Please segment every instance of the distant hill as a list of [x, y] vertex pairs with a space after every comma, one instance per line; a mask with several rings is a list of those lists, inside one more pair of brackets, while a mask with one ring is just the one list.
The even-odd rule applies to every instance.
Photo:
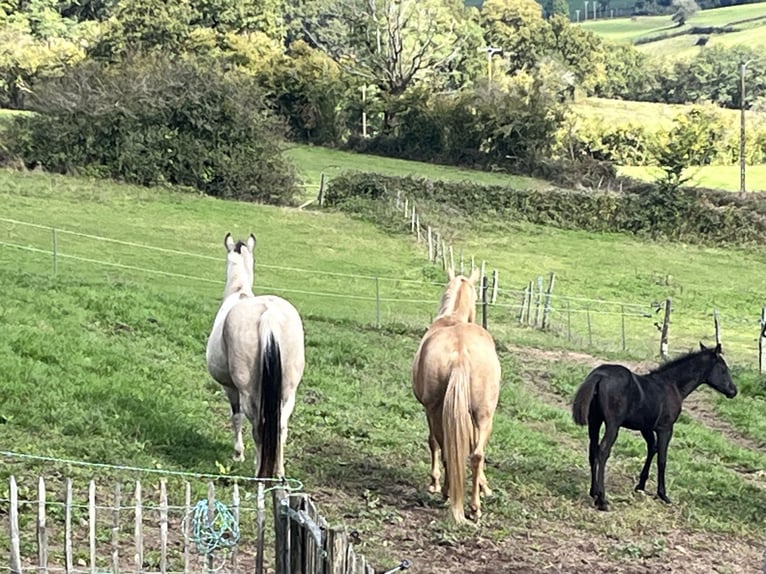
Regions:
[[739, 44], [745, 44], [751, 47], [766, 46], [766, 2], [761, 2], [700, 11], [683, 26], [678, 26], [670, 20], [670, 16], [635, 16], [628, 18], [614, 18], [583, 22], [583, 27], [609, 40], [633, 44], [646, 53], [666, 56], [671, 53], [674, 57], [686, 57], [693, 56], [706, 46], [716, 45], [731, 46]]

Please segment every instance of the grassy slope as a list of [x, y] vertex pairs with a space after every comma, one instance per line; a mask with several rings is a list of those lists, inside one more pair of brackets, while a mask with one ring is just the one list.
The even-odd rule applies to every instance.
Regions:
[[437, 180], [469, 180], [481, 183], [501, 185], [523, 188], [542, 188], [548, 186], [546, 182], [528, 177], [459, 168], [356, 153], [311, 146], [293, 144], [286, 152], [298, 167], [309, 197], [315, 197], [318, 189], [322, 172], [328, 178], [344, 170], [354, 170], [393, 175], [415, 175]]
[[[426, 320], [415, 317], [418, 328], [381, 331], [336, 320], [350, 317], [347, 302], [295, 296], [291, 296], [302, 311], [313, 309], [306, 321], [308, 367], [291, 427], [288, 455], [288, 473], [304, 480], [309, 491], [318, 493], [323, 511], [361, 530], [364, 552], [383, 565], [417, 551], [412, 538], [436, 550], [446, 543], [458, 557], [476, 537], [507, 541], [529, 529], [570, 528], [604, 538], [596, 553], [606, 561], [661, 559], [667, 543], [679, 530], [733, 533], [741, 540], [760, 540], [763, 526], [755, 526], [766, 510], [766, 494], [731, 469], [764, 469], [765, 455], [730, 445], [719, 434], [685, 418], [678, 424], [667, 485], [678, 504], [667, 508], [629, 493], [643, 455], [641, 440], [624, 432], [610, 462], [609, 487], [616, 512], [604, 515], [593, 512], [585, 500], [584, 432], [574, 427], [566, 410], [542, 401], [540, 393], [528, 384], [547, 380], [564, 401], [587, 370], [584, 366], [503, 353], [504, 385], [489, 456], [488, 476], [495, 489], [479, 531], [458, 531], [443, 524], [443, 511], [422, 492], [428, 468], [424, 418], [408, 387], [408, 367]], [[50, 276], [50, 258], [3, 247], [1, 251], [0, 360], [4, 376], [0, 382], [1, 448], [104, 461], [201, 471], [216, 471], [215, 460], [230, 469], [227, 407], [219, 388], [205, 382], [204, 341], [217, 306], [221, 285], [61, 261], [57, 277]], [[182, 195], [40, 175], [19, 176], [2, 171], [4, 216], [57, 225], [195, 253], [221, 255], [220, 238], [227, 229], [241, 235], [252, 229], [258, 234], [259, 276], [274, 273], [275, 282], [288, 285], [292, 279], [264, 266], [274, 263], [327, 270], [419, 276], [423, 259], [408, 242], [385, 236], [369, 226], [332, 215], [233, 204]], [[648, 288], [642, 261], [668, 257], [662, 247], [544, 230], [510, 228], [513, 234], [497, 243], [480, 242], [494, 260], [510, 246], [527, 268], [550, 267], [555, 257], [571, 271], [562, 273], [562, 285], [576, 275], [578, 289], [630, 295]], [[85, 240], [68, 247], [80, 254], [220, 280], [223, 261], [151, 253]], [[717, 272], [695, 277], [686, 292], [704, 298], [724, 287], [722, 276], [749, 272], [749, 255], [692, 249], [667, 261], [667, 265], [688, 267], [689, 279], [702, 268], [698, 258], [712, 256]], [[50, 235], [5, 225], [1, 240], [44, 246]], [[12, 471], [22, 476], [22, 496], [31, 496], [36, 465], [3, 466], [0, 476]], [[632, 265], [609, 282], [600, 257], [624, 260], [629, 253]], [[524, 543], [524, 556], [546, 555], [546, 550]], [[436, 560], [431, 550], [415, 566], [423, 571]], [[524, 331], [503, 331], [512, 341], [524, 340]], [[386, 546], [388, 536], [400, 536], [396, 550]], [[322, 290], [334, 289], [333, 277], [323, 278]], [[398, 524], [420, 524], [416, 530], [397, 531]], [[757, 293], [756, 277], [740, 276]], [[81, 482], [89, 475], [62, 468]], [[524, 266], [506, 259], [520, 278]], [[29, 409], [30, 389], [34, 389], [35, 409]], [[654, 262], [649, 269], [660, 269], [666, 264]]]
[[[717, 165], [691, 168], [687, 170], [686, 175], [691, 178], [690, 184], [708, 188], [730, 191], [740, 191], [740, 168], [738, 164], [723, 166]], [[753, 192], [766, 191], [766, 164], [746, 165], [746, 190]], [[658, 170], [655, 168], [639, 166], [624, 166], [619, 168], [619, 173], [632, 177], [649, 181], [655, 179], [658, 175]]]
[[[606, 38], [616, 41], [630, 42], [664, 33], [679, 31], [696, 27], [714, 26], [718, 27], [733, 25], [743, 20], [766, 16], [766, 4], [761, 3], [735, 6], [700, 11], [683, 27], [678, 27], [671, 21], [670, 16], [660, 16], [606, 19], [582, 24], [585, 28]], [[750, 28], [751, 24], [742, 24], [737, 26]], [[762, 23], [757, 27], [761, 27], [761, 36], [763, 31]], [[755, 32], [753, 37], [759, 34]]]

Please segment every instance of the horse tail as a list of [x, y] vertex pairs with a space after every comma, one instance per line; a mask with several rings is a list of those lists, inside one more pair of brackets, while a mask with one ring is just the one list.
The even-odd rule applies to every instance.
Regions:
[[465, 466], [470, 447], [472, 432], [472, 421], [470, 413], [470, 396], [469, 371], [459, 360], [451, 371], [444, 399], [442, 416], [443, 420], [445, 463], [448, 482], [448, 495], [451, 512], [454, 519], [458, 524], [465, 521], [463, 505], [464, 499]]
[[272, 313], [268, 308], [261, 317], [259, 331], [261, 346], [260, 369], [260, 402], [261, 408], [258, 419], [258, 423], [261, 427], [261, 457], [258, 474], [258, 478], [272, 478], [274, 472], [281, 443], [281, 421], [282, 383], [283, 375], [282, 371], [281, 352], [279, 345], [279, 328], [276, 320], [270, 320]]
[[594, 370], [586, 378], [577, 389], [574, 399], [572, 409], [572, 415], [575, 423], [582, 426], [588, 424], [588, 418], [591, 404], [597, 389], [598, 384], [601, 379], [601, 374]]

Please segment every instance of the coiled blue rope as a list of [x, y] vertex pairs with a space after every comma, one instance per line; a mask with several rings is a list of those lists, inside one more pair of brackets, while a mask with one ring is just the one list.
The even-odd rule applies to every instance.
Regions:
[[228, 550], [236, 545], [240, 537], [239, 526], [237, 520], [227, 506], [218, 500], [213, 501], [215, 512], [213, 522], [209, 524], [209, 500], [199, 500], [191, 512], [192, 528], [192, 537], [199, 552], [205, 555], [212, 555], [216, 550], [223, 549]]

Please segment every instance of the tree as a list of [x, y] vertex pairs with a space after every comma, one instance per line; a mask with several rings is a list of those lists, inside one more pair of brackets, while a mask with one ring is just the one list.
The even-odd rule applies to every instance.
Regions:
[[[309, 0], [292, 8], [289, 36], [305, 38], [308, 43], [330, 55], [348, 73], [378, 88], [385, 99], [396, 99], [420, 81], [429, 79], [448, 70], [451, 64], [458, 59], [464, 42], [465, 9], [460, 2], [449, 0], [429, 0], [418, 2], [410, 0]], [[393, 127], [392, 113], [389, 107], [384, 128], [388, 130]]]
[[550, 25], [543, 19], [540, 5], [534, 0], [487, 0], [482, 7], [481, 22], [487, 44], [502, 49], [509, 64], [509, 72], [532, 68], [550, 49], [553, 41]]
[[671, 19], [679, 26], [683, 26], [689, 18], [690, 18], [699, 11], [699, 7], [695, 1], [696, 0], [672, 0], [672, 6], [676, 10]]
[[553, 38], [553, 50], [562, 58], [564, 62], [574, 74], [578, 83], [590, 93], [594, 92], [595, 86], [604, 81], [605, 69], [605, 50], [602, 42], [598, 36], [580, 26], [571, 24], [568, 18], [560, 15], [555, 15], [549, 20]]
[[568, 0], [543, 0], [542, 3], [543, 9], [547, 18], [557, 15], [564, 16], [568, 19], [570, 14], [570, 9]]

